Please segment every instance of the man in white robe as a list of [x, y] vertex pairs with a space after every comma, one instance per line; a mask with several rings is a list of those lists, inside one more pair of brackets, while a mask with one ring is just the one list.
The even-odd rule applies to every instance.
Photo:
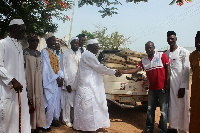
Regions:
[[110, 127], [110, 123], [107, 104], [104, 86], [103, 79], [103, 74], [109, 75], [112, 76], [114, 75], [119, 76], [119, 72], [116, 71], [112, 69], [110, 69], [101, 64], [98, 60], [95, 55], [97, 54], [98, 50], [98, 42], [96, 39], [92, 39], [87, 42], [87, 49], [82, 55], [80, 60], [79, 69], [77, 74], [78, 74], [76, 79], [77, 83], [75, 87], [76, 89], [75, 101], [74, 106], [74, 121], [73, 126], [76, 130], [89, 131], [95, 131], [100, 128], [105, 128]]
[[169, 127], [168, 132], [177, 132], [177, 128], [179, 131], [179, 133], [185, 133], [190, 130], [189, 129], [189, 82], [190, 70], [189, 55], [189, 51], [181, 47], [177, 46], [176, 42], [177, 40], [176, 33], [173, 31], [168, 31], [167, 35], [167, 39], [168, 43], [170, 46], [170, 50], [166, 51], [166, 54], [170, 62], [171, 73], [170, 80], [170, 98], [168, 115], [169, 123]]
[[[25, 28], [25, 26], [23, 20], [19, 19], [14, 19], [9, 23], [10, 29], [10, 38], [9, 36], [4, 39], [0, 40], [0, 116], [1, 120], [0, 121], [0, 133], [19, 133], [19, 110], [18, 95], [18, 91], [21, 91], [21, 132], [24, 133], [30, 133], [31, 131], [30, 119], [28, 103], [26, 88], [26, 84], [24, 68], [24, 63], [22, 47], [19, 41], [20, 40], [24, 38]], [[13, 89], [11, 89], [11, 86], [13, 86]]]
[[62, 109], [63, 109], [62, 113], [63, 119], [63, 123], [67, 125], [68, 127], [72, 127], [73, 117], [73, 110], [72, 108], [74, 107], [73, 103], [74, 105], [75, 90], [73, 89], [74, 90], [70, 92], [66, 91], [72, 87], [75, 82], [75, 78], [78, 70], [78, 64], [81, 57], [81, 54], [79, 50], [79, 41], [78, 37], [73, 37], [71, 40], [70, 45], [71, 43], [71, 49], [69, 49], [63, 52], [62, 59], [63, 69], [65, 77], [65, 86], [66, 86], [62, 91], [62, 99], [61, 97], [62, 105]]
[[[53, 119], [58, 120], [59, 120], [61, 108], [61, 88], [63, 85], [63, 83], [64, 79], [62, 78], [63, 74], [61, 70], [60, 71], [59, 61], [56, 54], [56, 39], [53, 33], [48, 33], [47, 35], [46, 33], [45, 39], [47, 44], [47, 48], [46, 48], [41, 51], [42, 71], [43, 81], [44, 95], [44, 99], [46, 111], [46, 127], [44, 127], [45, 129], [50, 130], [51, 130], [50, 127], [52, 123]], [[55, 126], [60, 126], [56, 124]]]

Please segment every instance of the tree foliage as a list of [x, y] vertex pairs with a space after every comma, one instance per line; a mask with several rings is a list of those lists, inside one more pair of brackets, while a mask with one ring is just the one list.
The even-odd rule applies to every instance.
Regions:
[[192, 2], [192, 0], [172, 0], [172, 2], [168, 5], [174, 5], [172, 4], [177, 3], [178, 6], [181, 6], [185, 3], [183, 2], [190, 3]]
[[[118, 14], [117, 11], [118, 9], [114, 6], [119, 4], [122, 5], [120, 1], [121, 0], [79, 0], [79, 7], [82, 7], [84, 5], [96, 5], [97, 7], [101, 7], [102, 10], [97, 11], [99, 12], [103, 15], [100, 15], [104, 18], [106, 16], [112, 16], [114, 14]], [[169, 5], [173, 5], [175, 3], [180, 6], [184, 4], [184, 2], [187, 2], [188, 3], [192, 1], [193, 0], [172, 0], [171, 4], [170, 2]], [[148, 0], [124, 0], [128, 3], [129, 2], [135, 3], [144, 2], [148, 2]]]
[[20, 18], [24, 20], [26, 27], [26, 32], [29, 33], [35, 33], [41, 36], [45, 34], [47, 32], [55, 32], [57, 28], [57, 24], [56, 24], [52, 21], [52, 17], [56, 17], [57, 19], [62, 20], [64, 21], [69, 19], [70, 18], [61, 12], [70, 9], [70, 5], [72, 4], [72, 1], [64, 0], [36, 0], [1, 0], [0, 3], [0, 38], [3, 38], [8, 32], [8, 26], [10, 21], [14, 18]]
[[117, 50], [121, 47], [123, 46], [124, 47], [128, 45], [129, 41], [129, 36], [127, 39], [124, 35], [118, 34], [120, 33], [116, 31], [112, 33], [109, 35], [106, 34], [107, 29], [105, 26], [104, 28], [98, 27], [98, 30], [97, 30], [93, 32], [92, 33], [86, 30], [84, 30], [81, 32], [87, 36], [86, 41], [87, 43], [87, 40], [91, 39], [98, 38], [99, 44], [100, 44], [99, 46], [101, 50], [108, 49], [113, 49]]

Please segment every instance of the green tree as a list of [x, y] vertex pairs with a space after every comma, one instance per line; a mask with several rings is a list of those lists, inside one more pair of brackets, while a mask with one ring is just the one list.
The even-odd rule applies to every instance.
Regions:
[[85, 41], [86, 42], [90, 39], [91, 39], [95, 38], [94, 33], [92, 33], [86, 30], [82, 30], [82, 32], [81, 33], [86, 35], [87, 37]]
[[45, 34], [47, 32], [55, 32], [57, 28], [57, 24], [53, 23], [52, 18], [55, 17], [60, 20], [65, 21], [69, 19], [70, 18], [61, 12], [70, 9], [70, 5], [72, 5], [72, 1], [66, 0], [1, 0], [0, 3], [0, 38], [3, 38], [8, 32], [8, 26], [11, 19], [15, 18], [19, 18], [23, 19], [26, 25], [27, 30], [27, 33], [35, 33], [41, 36]]
[[117, 49], [121, 46], [126, 47], [126, 45], [127, 45], [129, 41], [128, 41], [130, 37], [126, 38], [126, 37], [123, 36], [125, 35], [121, 35], [117, 32], [113, 32], [115, 33], [112, 33], [109, 39], [108, 45], [109, 44], [112, 50], [113, 49]]
[[125, 35], [120, 35], [117, 31], [112, 33], [109, 35], [106, 34], [107, 29], [106, 27], [102, 28], [101, 27], [97, 27], [98, 29], [96, 31], [92, 32], [86, 31], [88, 30], [84, 30], [81, 32], [87, 36], [86, 41], [87, 43], [87, 40], [91, 39], [98, 38], [99, 44], [99, 46], [101, 50], [108, 49], [113, 49], [117, 50], [121, 48], [119, 47], [126, 47], [128, 45], [129, 41], [129, 37], [127, 38], [123, 36]]

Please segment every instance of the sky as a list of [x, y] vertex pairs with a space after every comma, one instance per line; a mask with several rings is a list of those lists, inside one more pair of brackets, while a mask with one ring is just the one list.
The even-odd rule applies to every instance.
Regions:
[[[180, 7], [177, 4], [171, 5], [168, 4], [173, 0], [150, 0], [145, 3], [140, 1], [138, 4], [130, 3], [126, 3], [125, 0], [118, 0], [123, 4], [116, 6], [118, 8], [117, 12], [119, 13], [112, 16], [113, 17], [107, 16], [103, 19], [98, 11], [103, 9], [99, 7], [94, 6], [86, 5], [78, 9], [78, 4], [77, 0], [76, 0], [71, 36], [75, 36], [81, 33], [82, 30], [86, 30], [90, 32], [97, 30], [97, 26], [104, 27], [108, 28], [107, 33], [108, 35], [116, 31], [120, 34], [125, 36], [126, 38], [130, 38], [127, 47], [134, 51], [144, 52], [144, 46], [147, 41], [152, 41], [157, 49], [161, 49], [168, 46], [167, 39], [167, 32], [172, 30], [176, 32], [177, 36], [177, 45], [184, 47], [194, 47], [194, 39], [197, 31], [200, 30], [200, 0], [194, 0], [190, 3], [186, 3]], [[55, 19], [54, 18], [54, 22], [58, 24], [58, 30], [55, 34], [56, 37], [63, 39], [65, 35], [69, 35], [70, 29], [71, 21], [67, 21], [64, 23]], [[71, 18], [72, 14], [72, 10], [69, 10], [64, 13]]]

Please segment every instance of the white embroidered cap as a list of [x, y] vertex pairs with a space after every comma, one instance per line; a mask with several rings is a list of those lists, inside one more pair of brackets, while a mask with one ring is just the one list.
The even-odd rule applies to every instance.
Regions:
[[11, 19], [9, 26], [17, 24], [15, 25], [23, 25], [24, 23], [22, 19], [13, 19], [12, 21]]
[[99, 43], [97, 39], [91, 39], [87, 41], [87, 45], [98, 43]]
[[55, 35], [51, 32], [48, 33], [44, 36], [45, 40], [46, 42], [47, 40], [47, 39], [54, 36]]
[[72, 37], [70, 41], [70, 44], [73, 40], [77, 39], [78, 40], [80, 39], [77, 37]]

